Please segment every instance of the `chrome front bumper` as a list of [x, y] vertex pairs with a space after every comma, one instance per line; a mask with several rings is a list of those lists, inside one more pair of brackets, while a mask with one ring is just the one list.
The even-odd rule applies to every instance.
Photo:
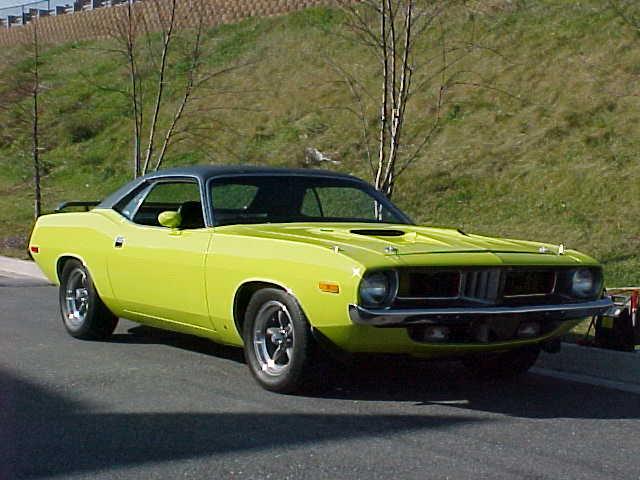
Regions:
[[475, 319], [486, 317], [505, 317], [524, 316], [553, 321], [560, 321], [584, 318], [603, 313], [613, 305], [612, 299], [604, 298], [600, 300], [580, 303], [549, 305], [541, 305], [510, 307], [485, 307], [398, 309], [371, 309], [352, 304], [349, 305], [349, 315], [354, 324], [382, 327], [398, 327], [424, 324], [457, 325], [468, 323]]

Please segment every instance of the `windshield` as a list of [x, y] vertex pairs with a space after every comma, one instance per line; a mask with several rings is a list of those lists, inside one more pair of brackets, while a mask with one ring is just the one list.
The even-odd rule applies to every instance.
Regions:
[[410, 223], [409, 219], [384, 197], [362, 182], [345, 179], [321, 177], [287, 176], [262, 176], [256, 175], [213, 179], [209, 185], [215, 223], [217, 225], [271, 223], [310, 222], [345, 222], [396, 223], [405, 224]]

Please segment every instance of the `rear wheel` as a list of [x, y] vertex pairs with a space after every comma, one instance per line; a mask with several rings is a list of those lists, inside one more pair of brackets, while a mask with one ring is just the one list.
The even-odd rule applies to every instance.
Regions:
[[59, 297], [60, 308], [63, 324], [70, 335], [76, 338], [95, 340], [104, 339], [112, 334], [118, 322], [118, 317], [112, 314], [100, 299], [86, 267], [77, 260], [73, 259], [66, 262], [62, 270]]
[[286, 292], [271, 288], [265, 288], [255, 293], [251, 299], [247, 308], [243, 329], [245, 356], [251, 372], [260, 385], [266, 389], [281, 393], [291, 393], [302, 389], [313, 376], [313, 363], [312, 358], [317, 347], [313, 339], [309, 323], [295, 299]]
[[526, 373], [537, 361], [540, 351], [540, 347], [525, 347], [501, 353], [469, 356], [462, 359], [463, 364], [472, 373], [482, 378], [501, 378], [514, 377]]

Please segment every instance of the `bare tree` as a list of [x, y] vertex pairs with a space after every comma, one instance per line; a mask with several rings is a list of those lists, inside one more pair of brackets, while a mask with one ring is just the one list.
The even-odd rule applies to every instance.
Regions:
[[[148, 173], [154, 150], [160, 112], [163, 105], [169, 56], [176, 26], [176, 0], [170, 0], [168, 19], [163, 17], [159, 0], [153, 0], [150, 9], [137, 8], [133, 0], [129, 0], [126, 4], [119, 6], [114, 24], [112, 35], [119, 47], [114, 50], [125, 58], [129, 80], [128, 90], [122, 92], [129, 100], [132, 115], [133, 159], [133, 178]], [[150, 123], [147, 134], [147, 146], [143, 157], [141, 144], [145, 123], [144, 111], [145, 103], [145, 85], [143, 78], [149, 65], [155, 70], [155, 99]], [[151, 39], [152, 32], [149, 26], [148, 12], [156, 16], [157, 23], [161, 26], [162, 46], [158, 54]]]
[[35, 18], [22, 30], [23, 40], [23, 55], [25, 60], [20, 67], [4, 73], [10, 78], [0, 82], [0, 109], [6, 114], [11, 115], [11, 126], [6, 127], [12, 137], [17, 138], [22, 145], [24, 155], [30, 157], [34, 200], [34, 218], [38, 218], [42, 212], [42, 195], [41, 184], [42, 172], [40, 136], [41, 103], [40, 98], [42, 89], [41, 66], [41, 45], [38, 33], [38, 22]]
[[143, 122], [143, 93], [138, 59], [139, 19], [139, 12], [134, 9], [133, 0], [128, 0], [126, 4], [115, 6], [117, 14], [114, 21], [114, 29], [111, 36], [116, 42], [119, 48], [113, 50], [123, 56], [126, 60], [129, 83], [128, 90], [120, 92], [128, 98], [130, 105], [133, 124], [132, 134], [133, 146], [133, 177], [137, 178], [141, 173], [141, 134]]
[[186, 82], [183, 90], [183, 94], [173, 116], [170, 124], [166, 131], [161, 148], [156, 160], [155, 167], [156, 172], [160, 168], [164, 159], [168, 147], [176, 132], [176, 128], [182, 117], [195, 89], [201, 82], [197, 77], [200, 69], [202, 52], [201, 50], [204, 25], [202, 10], [198, 16], [198, 22], [195, 31], [190, 58], [190, 64], [186, 76]]
[[156, 0], [154, 1], [156, 7], [155, 9], [160, 25], [162, 25], [162, 47], [160, 55], [160, 64], [158, 70], [156, 92], [156, 98], [149, 133], [148, 145], [146, 150], [144, 164], [142, 172], [147, 173], [153, 152], [157, 127], [157, 123], [163, 98], [167, 65], [167, 61], [170, 47], [173, 39], [173, 35], [176, 21], [176, 0], [170, 0], [169, 18], [166, 22], [161, 16], [159, 6]]
[[[397, 178], [414, 163], [440, 130], [444, 103], [453, 86], [464, 85], [493, 88], [481, 79], [473, 78], [474, 72], [460, 68], [461, 61], [473, 52], [487, 48], [480, 46], [473, 28], [469, 37], [450, 40], [447, 25], [447, 18], [463, 8], [464, 2], [453, 0], [363, 0], [359, 2], [339, 0], [346, 15], [346, 24], [352, 37], [368, 50], [379, 65], [377, 94], [371, 92], [363, 78], [328, 57], [327, 62], [347, 86], [356, 106], [348, 109], [359, 118], [365, 153], [377, 189], [389, 197], [393, 194]], [[430, 108], [411, 112], [411, 104], [417, 92], [423, 95], [426, 90], [430, 95]], [[378, 120], [376, 129], [369, 126], [370, 110], [372, 104], [378, 104]], [[409, 136], [406, 131], [408, 123], [420, 124], [420, 128], [413, 128]], [[377, 132], [375, 142], [372, 136]], [[466, 16], [473, 20], [473, 15]]]
[[31, 25], [32, 36], [31, 49], [33, 53], [32, 82], [31, 96], [32, 98], [32, 113], [31, 117], [32, 129], [32, 148], [33, 170], [34, 196], [34, 217], [37, 219], [41, 214], [42, 209], [41, 200], [41, 167], [39, 153], [40, 149], [39, 144], [39, 120], [40, 116], [39, 105], [40, 83], [40, 72], [39, 68], [40, 58], [40, 47], [38, 35], [38, 21], [34, 20]]
[[[202, 0], [194, 0], [190, 5], [190, 10], [198, 20], [192, 29], [179, 24], [177, 12], [177, 0], [169, 0], [168, 16], [162, 16], [161, 0], [152, 0], [146, 12], [135, 7], [130, 1], [119, 13], [112, 36], [119, 47], [114, 50], [125, 59], [129, 78], [128, 90], [119, 92], [126, 96], [131, 106], [132, 121], [133, 127], [132, 132], [134, 148], [133, 157], [134, 177], [145, 174], [153, 169], [158, 170], [162, 165], [169, 148], [179, 132], [179, 126], [197, 89], [211, 79], [232, 69], [229, 68], [207, 74], [201, 73], [202, 61], [202, 43], [204, 36], [204, 8]], [[181, 56], [188, 66], [179, 89], [181, 93], [165, 132], [160, 129], [162, 111], [171, 110], [166, 94], [166, 87], [169, 82], [171, 57]], [[155, 15], [156, 24], [160, 26], [161, 44], [158, 50], [152, 40], [152, 29], [148, 15]], [[149, 122], [144, 115], [146, 100], [152, 94], [154, 99]], [[150, 93], [146, 90], [150, 86], [144, 79], [149, 73], [155, 79]], [[182, 50], [174, 46], [179, 36], [188, 47]], [[145, 131], [147, 137], [146, 148], [143, 155], [141, 145], [141, 138]], [[158, 137], [163, 138], [159, 144]]]

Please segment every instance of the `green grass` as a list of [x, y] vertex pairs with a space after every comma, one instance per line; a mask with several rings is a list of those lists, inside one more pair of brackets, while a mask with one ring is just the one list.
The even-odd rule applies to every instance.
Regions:
[[[506, 7], [475, 19], [484, 44], [501, 53], [497, 56], [481, 50], [462, 61], [459, 68], [471, 72], [464, 79], [483, 82], [509, 93], [462, 85], [452, 89], [444, 109], [442, 130], [409, 171], [401, 177], [393, 199], [419, 223], [460, 227], [470, 232], [559, 243], [588, 252], [604, 262], [608, 286], [640, 284], [640, 223], [636, 213], [640, 211], [640, 100], [621, 94], [634, 91], [640, 78], [640, 42], [606, 7], [607, 1], [563, 2], [537, 0]], [[300, 167], [306, 147], [315, 147], [343, 162], [337, 169], [369, 178], [357, 118], [344, 108], [354, 102], [324, 58], [328, 57], [356, 73], [377, 97], [377, 63], [359, 46], [339, 35], [343, 18], [337, 10], [316, 8], [277, 18], [253, 19], [208, 30], [204, 50], [207, 71], [241, 65], [200, 90], [184, 121], [186, 133], [169, 151], [165, 166], [201, 163], [245, 163]], [[99, 199], [131, 177], [131, 146], [129, 103], [115, 90], [127, 88], [126, 69], [117, 55], [95, 49], [109, 44], [103, 41], [61, 46], [45, 50], [43, 71], [46, 87], [43, 97], [43, 159], [47, 173], [43, 179], [45, 209], [50, 210], [63, 199]], [[0, 253], [20, 254], [20, 248], [6, 247], [6, 238], [25, 237], [32, 226], [31, 168], [27, 138], [15, 132], [12, 116], [0, 110]], [[160, 125], [168, 125], [184, 79], [185, 60], [176, 55], [171, 59], [167, 97], [170, 102], [161, 112]], [[415, 119], [433, 106], [434, 84], [417, 93], [410, 113]], [[468, 24], [452, 14], [446, 19], [453, 39], [469, 34]], [[428, 128], [429, 117], [406, 126], [407, 138]], [[0, 78], [13, 75], [26, 65], [0, 66]], [[426, 41], [419, 53], [426, 59], [436, 52]], [[374, 130], [377, 113], [372, 102], [369, 114], [370, 126]], [[149, 89], [153, 83], [153, 73], [145, 69], [144, 85]], [[144, 109], [148, 119], [152, 101], [149, 95]]]

